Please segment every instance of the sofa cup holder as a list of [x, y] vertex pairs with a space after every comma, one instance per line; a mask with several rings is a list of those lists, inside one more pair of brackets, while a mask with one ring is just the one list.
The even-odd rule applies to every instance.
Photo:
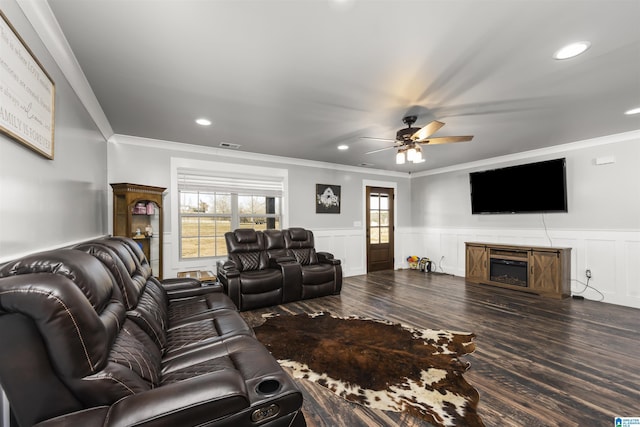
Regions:
[[256, 389], [257, 393], [264, 395], [270, 395], [276, 393], [281, 390], [282, 384], [276, 379], [267, 379], [262, 381], [257, 385]]

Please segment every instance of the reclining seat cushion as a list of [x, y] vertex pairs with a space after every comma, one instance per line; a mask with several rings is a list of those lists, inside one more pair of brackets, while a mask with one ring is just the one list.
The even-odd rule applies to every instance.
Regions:
[[200, 320], [192, 320], [173, 326], [167, 330], [167, 343], [164, 354], [165, 358], [174, 357], [178, 354], [191, 351], [200, 347], [205, 347], [211, 343], [220, 341], [231, 336], [240, 335], [255, 336], [253, 331], [236, 310], [230, 310], [222, 309], [215, 312], [213, 317], [207, 317]]
[[264, 236], [252, 229], [238, 229], [232, 232], [225, 233], [225, 235], [229, 257], [236, 265], [236, 268], [241, 272], [263, 270], [269, 268], [267, 254], [264, 250]]
[[278, 363], [263, 345], [253, 338], [240, 335], [213, 344], [207, 348], [197, 350], [179, 357], [164, 361], [162, 367], [162, 384], [183, 380], [200, 374], [223, 370], [230, 370], [238, 372], [243, 379], [248, 380], [267, 377], [289, 379]]
[[136, 261], [141, 274], [145, 277], [148, 277], [152, 275], [152, 270], [150, 265], [144, 253], [138, 244], [132, 239], [127, 237], [121, 236], [111, 236], [105, 240], [119, 242], [125, 245], [134, 257]]
[[137, 306], [139, 298], [145, 287], [146, 282], [146, 278], [136, 272], [136, 265], [129, 251], [121, 244], [116, 244], [107, 239], [80, 244], [73, 249], [81, 250], [99, 259], [113, 275], [119, 287], [122, 294], [126, 309], [129, 310]]
[[271, 229], [267, 229], [262, 232], [264, 236], [265, 246], [267, 253], [269, 259], [277, 260], [283, 258], [287, 258], [288, 256], [285, 245], [283, 230]]
[[[109, 362], [126, 367], [137, 374], [151, 385], [151, 388], [158, 386], [161, 379], [160, 375], [161, 363], [162, 358], [160, 352], [148, 335], [133, 322], [126, 318], [121, 331], [116, 339], [109, 354]], [[111, 370], [105, 367], [104, 371], [108, 372]]]
[[[166, 292], [165, 281], [160, 282], [152, 275], [145, 256], [141, 249], [134, 240], [126, 237], [116, 236], [104, 240], [111, 243], [112, 247], [120, 247], [117, 253], [127, 265], [130, 273], [136, 277], [141, 277], [146, 287], [148, 279], [153, 279], [158, 288], [155, 293], [157, 298], [161, 298], [160, 303], [167, 308], [167, 317], [170, 322], [180, 320], [202, 312], [220, 309], [235, 309], [235, 305], [222, 294], [221, 288], [207, 287], [205, 292], [196, 296], [185, 298], [177, 298], [171, 299]], [[201, 282], [196, 279], [187, 278], [183, 279], [168, 279], [170, 289], [174, 290], [195, 289], [202, 288]], [[133, 263], [134, 268], [129, 263]]]
[[131, 323], [125, 320], [126, 312], [119, 289], [110, 273], [98, 259], [81, 251], [71, 249], [45, 252], [28, 256], [4, 266], [0, 275], [16, 275], [18, 289], [3, 289], [0, 311], [17, 310], [35, 322], [46, 345], [51, 365], [61, 380], [86, 407], [109, 404], [127, 395], [150, 389], [159, 381], [160, 363], [160, 353], [144, 332]]
[[314, 245], [314, 241], [313, 234], [309, 231], [302, 228], [295, 227], [285, 231], [285, 244], [289, 254], [295, 257], [296, 261], [302, 265], [318, 264], [318, 260]]
[[302, 281], [303, 285], [318, 285], [327, 284], [335, 281], [335, 274], [333, 266], [325, 264], [318, 263], [318, 258], [315, 250], [313, 233], [309, 230], [301, 228], [290, 228], [285, 234], [285, 242], [288, 252], [295, 257], [296, 261], [302, 265]]
[[[151, 277], [145, 280], [141, 275], [136, 267], [134, 259], [122, 243], [111, 241], [102, 241], [78, 245], [77, 249], [86, 251], [100, 259], [118, 280], [115, 280], [128, 298], [124, 298], [128, 309], [127, 317], [135, 322], [153, 341], [159, 351], [163, 353], [172, 352], [191, 346], [198, 345], [234, 333], [254, 334], [248, 326], [238, 315], [236, 319], [236, 324], [230, 325], [230, 322], [217, 322], [216, 317], [226, 318], [225, 313], [207, 313], [208, 307], [199, 303], [191, 304], [186, 302], [178, 306], [185, 312], [189, 311], [191, 317], [171, 323], [167, 316], [166, 306], [167, 302], [166, 294], [157, 279]], [[215, 296], [226, 297], [222, 294], [215, 292]], [[203, 313], [207, 314], [201, 318], [196, 316]], [[170, 327], [176, 324], [182, 327]], [[229, 302], [230, 307], [236, 308]], [[143, 281], [142, 287], [138, 284]], [[215, 327], [220, 324], [220, 329]]]
[[166, 330], [168, 326], [167, 300], [166, 295], [163, 291], [147, 284], [148, 280], [141, 273], [132, 255], [126, 247], [121, 243], [105, 240], [77, 245], [75, 249], [84, 251], [100, 260], [112, 274], [122, 294], [128, 317], [134, 321], [153, 339], [160, 351], [164, 350], [167, 344]]
[[239, 288], [234, 290], [227, 290], [232, 294], [232, 299], [237, 298], [238, 307], [244, 310], [260, 306], [280, 303], [282, 299], [282, 273], [280, 269], [270, 268], [264, 241], [264, 234], [253, 229], [238, 229], [231, 232], [224, 233], [229, 257], [240, 273], [239, 278]]

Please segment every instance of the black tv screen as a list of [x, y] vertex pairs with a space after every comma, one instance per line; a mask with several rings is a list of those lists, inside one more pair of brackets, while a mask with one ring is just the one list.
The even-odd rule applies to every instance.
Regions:
[[511, 213], [567, 212], [566, 169], [566, 163], [565, 158], [496, 169], [470, 173], [471, 198], [472, 214]]

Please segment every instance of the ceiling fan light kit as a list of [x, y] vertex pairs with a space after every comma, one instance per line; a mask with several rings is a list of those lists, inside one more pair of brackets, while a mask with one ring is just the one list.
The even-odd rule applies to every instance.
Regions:
[[[429, 144], [433, 145], [440, 144], [446, 144], [456, 142], [471, 141], [474, 136], [431, 137], [431, 135], [440, 129], [445, 123], [435, 120], [420, 128], [415, 128], [411, 126], [417, 121], [417, 116], [407, 116], [402, 119], [408, 127], [397, 131], [395, 142], [393, 146], [367, 152], [366, 154], [370, 154], [394, 148], [398, 149], [396, 156], [396, 164], [401, 165], [406, 163], [404, 162], [420, 163], [424, 162], [422, 151], [422, 144]], [[371, 138], [375, 140], [380, 138]]]

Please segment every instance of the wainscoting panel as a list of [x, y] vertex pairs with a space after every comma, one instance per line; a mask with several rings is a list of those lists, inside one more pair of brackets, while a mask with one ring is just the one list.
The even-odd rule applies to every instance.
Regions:
[[[640, 308], [640, 271], [637, 267], [640, 260], [640, 232], [635, 231], [581, 230], [553, 230], [517, 229], [452, 229], [421, 228], [412, 230], [412, 238], [407, 240], [406, 250], [416, 255], [429, 257], [434, 263], [434, 267], [439, 271], [463, 277], [465, 273], [465, 243], [470, 241], [519, 245], [568, 247], [572, 248], [571, 265], [572, 293], [583, 296], [588, 299], [632, 307]], [[591, 269], [592, 275], [587, 287], [585, 269]]]
[[[550, 230], [548, 234], [538, 230], [436, 229], [423, 229], [397, 228], [395, 250], [396, 268], [409, 268], [405, 257], [412, 255], [430, 258], [436, 271], [465, 277], [465, 242], [471, 241], [520, 245], [572, 247], [571, 262], [572, 293], [581, 295], [588, 299], [632, 307], [640, 308], [640, 271], [637, 267], [640, 259], [640, 232], [628, 231]], [[316, 229], [314, 233], [317, 250], [331, 252], [336, 258], [341, 259], [344, 277], [366, 274], [366, 258], [365, 235], [363, 229]], [[202, 269], [215, 271], [216, 259], [193, 261], [177, 261], [177, 242], [173, 243], [171, 233], [165, 233], [164, 244], [164, 277], [175, 277], [178, 271]], [[587, 268], [591, 269], [592, 275], [587, 288], [585, 272]]]
[[627, 286], [622, 291], [622, 293], [630, 296], [636, 299], [640, 299], [640, 271], [639, 267], [640, 253], [640, 241], [624, 241], [623, 244], [624, 248], [623, 253], [624, 253], [623, 257], [625, 264], [624, 272], [626, 273], [625, 281]]
[[316, 251], [323, 251], [332, 253], [334, 257], [341, 260], [343, 272], [343, 276], [347, 277], [366, 273], [365, 233], [363, 229], [313, 229], [314, 234]]

